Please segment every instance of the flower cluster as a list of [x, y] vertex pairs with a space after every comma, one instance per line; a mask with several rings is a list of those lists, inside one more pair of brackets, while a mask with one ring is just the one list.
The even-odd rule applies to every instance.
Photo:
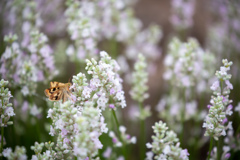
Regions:
[[189, 28], [193, 26], [193, 17], [195, 6], [195, 0], [172, 0], [171, 3], [172, 9], [172, 13], [171, 18], [170, 20], [173, 26], [174, 27], [178, 30], [184, 30]]
[[[220, 71], [216, 71], [216, 76], [219, 80], [215, 81], [211, 87], [211, 90], [213, 90], [213, 94], [210, 101], [211, 105], [208, 105], [209, 111], [208, 115], [207, 115], [204, 123], [203, 124], [203, 128], [206, 128], [205, 136], [212, 136], [216, 141], [221, 136], [225, 136], [226, 134], [226, 130], [232, 128], [232, 122], [228, 122], [227, 116], [229, 116], [233, 114], [232, 110], [233, 106], [231, 105], [232, 101], [233, 100], [229, 100], [229, 98], [230, 90], [234, 88], [233, 87], [229, 80], [231, 79], [231, 74], [226, 73], [229, 71], [232, 64], [232, 62], [228, 62], [228, 60], [223, 58], [222, 62], [223, 62], [224, 66], [220, 67]], [[224, 82], [226, 86], [224, 88]]]
[[101, 51], [100, 54], [101, 60], [97, 63], [94, 59], [88, 60], [86, 60], [87, 65], [86, 68], [88, 74], [92, 75], [92, 79], [90, 80], [90, 84], [91, 90], [95, 93], [92, 98], [97, 100], [97, 107], [103, 109], [101, 110], [105, 110], [106, 106], [108, 106], [113, 109], [114, 108], [119, 106], [123, 108], [126, 107], [126, 103], [123, 89], [122, 88], [122, 83], [121, 85], [122, 80], [118, 74], [117, 73], [120, 69], [120, 68], [116, 61], [112, 59], [111, 58], [105, 51]]
[[84, 58], [95, 57], [98, 51], [98, 45], [100, 41], [107, 39], [114, 43], [119, 42], [123, 43], [126, 47], [126, 50], [124, 51], [128, 58], [133, 59], [139, 52], [139, 51], [149, 58], [154, 59], [160, 56], [160, 51], [157, 44], [161, 38], [162, 34], [160, 28], [156, 25], [151, 25], [145, 30], [141, 31], [143, 25], [140, 20], [135, 17], [132, 8], [131, 9], [132, 2], [128, 2], [123, 0], [117, 1], [106, 0], [104, 1], [89, 1], [85, 0], [80, 2], [78, 1], [69, 0], [67, 3], [67, 9], [65, 13], [67, 20], [68, 26], [67, 28], [72, 40], [74, 41], [74, 45], [69, 45], [66, 51], [67, 53], [73, 61], [80, 61]]
[[57, 141], [55, 149], [56, 151], [56, 158], [72, 157], [73, 155], [73, 150], [74, 136], [78, 133], [78, 129], [76, 121], [76, 117], [80, 114], [76, 108], [72, 105], [70, 101], [68, 101], [63, 104], [58, 103], [54, 103], [54, 107], [51, 109], [49, 109], [47, 118], [51, 118], [52, 120], [52, 124], [50, 127], [50, 133], [48, 133], [52, 136], [57, 136]]
[[83, 63], [82, 59], [96, 56], [98, 51], [97, 48], [98, 31], [100, 26], [98, 21], [96, 21], [95, 14], [97, 8], [96, 3], [85, 0], [81, 1], [69, 0], [67, 2], [67, 9], [65, 12], [65, 16], [67, 17], [67, 21], [68, 25], [67, 28], [72, 40], [74, 41], [74, 45], [69, 45], [66, 51], [67, 55], [69, 55], [72, 61], [82, 61]]
[[107, 128], [105, 123], [104, 122], [104, 118], [101, 114], [101, 110], [93, 107], [93, 103], [89, 102], [82, 112], [81, 116], [80, 116], [76, 118], [78, 127], [78, 132], [80, 133], [75, 135], [75, 142], [73, 143], [74, 147], [73, 151], [75, 156], [76, 156], [86, 160], [87, 156], [90, 160], [98, 154], [98, 149], [102, 149], [103, 145], [100, 141], [99, 138], [103, 133], [107, 133], [108, 132], [108, 128]]
[[15, 115], [14, 110], [12, 106], [12, 103], [9, 102], [9, 100], [12, 96], [11, 93], [8, 88], [5, 88], [8, 83], [8, 81], [4, 81], [3, 78], [0, 82], [0, 106], [1, 110], [0, 108], [1, 122], [1, 129], [2, 129], [8, 125], [12, 125], [14, 123], [11, 121], [9, 121], [11, 117]]
[[[73, 77], [73, 84], [71, 87], [73, 95], [71, 97], [71, 101], [68, 101], [62, 104], [58, 103], [54, 103], [54, 107], [48, 111], [48, 115], [47, 117], [52, 119], [52, 124], [50, 127], [50, 135], [57, 136], [57, 141], [54, 154], [49, 154], [54, 158], [72, 158], [73, 156], [80, 157], [83, 159], [88, 158], [92, 158], [97, 155], [97, 150], [102, 148], [102, 144], [99, 139], [102, 134], [108, 132], [108, 128], [106, 126], [102, 112], [108, 105], [111, 110], [118, 106], [125, 107], [126, 105], [124, 94], [121, 83], [122, 81], [117, 73], [119, 67], [115, 60], [112, 60], [110, 56], [106, 52], [102, 51], [100, 54], [101, 58], [98, 62], [93, 59], [89, 60], [86, 60], [87, 64], [86, 69], [88, 74], [92, 76], [89, 83], [84, 73], [80, 73]], [[136, 137], [131, 137], [125, 133], [125, 128], [121, 126], [120, 132], [122, 137], [126, 143], [136, 143]]]
[[178, 160], [188, 160], [189, 153], [188, 153], [187, 149], [182, 149], [180, 146], [179, 139], [178, 139], [176, 134], [172, 131], [168, 131], [168, 126], [167, 128], [166, 124], [161, 121], [160, 120], [157, 124], [157, 121], [153, 127], [152, 127], [155, 134], [156, 135], [152, 136], [153, 141], [152, 143], [148, 143], [146, 144], [147, 148], [149, 148], [153, 151], [147, 152], [147, 160], [149, 160], [153, 159], [153, 155], [154, 157], [154, 159], [161, 159], [165, 160], [169, 159]]
[[[211, 8], [215, 9], [210, 11], [215, 15], [219, 16], [219, 21], [215, 21], [211, 26], [208, 32], [210, 34], [207, 38], [207, 43], [209, 48], [213, 51], [220, 54], [224, 54], [225, 56], [234, 55], [231, 53], [235, 53], [240, 51], [240, 45], [239, 47], [240, 39], [240, 35], [239, 37], [240, 31], [240, 21], [238, 17], [239, 17], [240, 13], [239, 9], [240, 5], [239, 1], [230, 2], [222, 0], [216, 3], [213, 0]], [[216, 48], [216, 44], [220, 46]]]
[[[47, 36], [40, 32], [39, 29], [42, 23], [42, 21], [39, 14], [37, 13], [36, 8], [37, 7], [35, 2], [24, 2], [28, 5], [20, 4], [23, 5], [23, 11], [18, 9], [22, 7], [16, 7], [18, 8], [16, 12], [23, 15], [22, 19], [20, 19], [22, 26], [18, 26], [22, 28], [22, 32], [12, 35], [11, 31], [9, 35], [5, 36], [4, 40], [7, 44], [7, 46], [0, 61], [2, 62], [0, 72], [3, 78], [8, 79], [11, 86], [18, 87], [20, 86], [22, 92], [24, 96], [30, 95], [34, 94], [37, 86], [37, 82], [43, 81], [47, 81], [53, 78], [56, 72], [54, 64], [54, 60], [52, 55], [52, 51], [50, 47], [47, 43], [48, 39]], [[15, 4], [9, 4], [10, 8], [15, 8]], [[20, 37], [20, 39], [17, 38]]]
[[214, 73], [214, 70], [209, 67], [209, 65], [215, 62], [214, 59], [214, 55], [202, 49], [196, 39], [190, 38], [187, 43], [184, 43], [179, 40], [180, 39], [174, 38], [170, 43], [168, 47], [168, 53], [166, 57], [165, 56], [164, 64], [166, 68], [166, 70], [164, 74], [164, 79], [170, 81], [170, 84], [176, 86], [188, 88], [197, 84], [196, 88], [198, 92], [202, 92], [206, 90], [207, 89], [203, 87], [206, 85], [208, 79], [210, 79], [212, 74]]
[[130, 92], [130, 95], [133, 97], [131, 98], [135, 100], [140, 103], [141, 103], [150, 96], [145, 92], [148, 90], [148, 86], [146, 84], [148, 80], [148, 74], [146, 70], [147, 66], [145, 59], [145, 57], [141, 54], [139, 54], [138, 57], [138, 59], [134, 66], [135, 71], [133, 73], [132, 82], [133, 86]]
[[[34, 146], [31, 146], [31, 150], [33, 150], [35, 154], [36, 155], [32, 155], [32, 160], [45, 159], [49, 159], [51, 160], [56, 159], [56, 154], [55, 150], [53, 150], [54, 143], [52, 142], [48, 142], [50, 143], [45, 142], [45, 143], [46, 144], [42, 143], [35, 142]], [[44, 145], [47, 149], [45, 152], [41, 153], [43, 149]]]
[[[55, 147], [53, 143], [40, 143], [40, 144], [36, 142], [31, 148], [35, 153], [31, 159], [62, 159], [60, 158], [69, 159], [73, 159], [74, 156], [84, 159], [93, 157], [97, 155], [97, 150], [102, 148], [102, 145], [98, 137], [109, 130], [104, 122], [104, 118], [101, 113], [101, 109], [94, 108], [94, 103], [90, 102], [90, 101], [85, 103], [84, 109], [80, 113], [78, 110], [70, 101], [68, 101], [62, 104], [58, 102], [54, 103], [54, 107], [48, 111], [48, 115], [47, 117], [52, 119], [52, 124], [50, 127], [50, 136], [57, 136], [57, 141]], [[48, 149], [42, 153], [44, 145]]]
[[8, 159], [14, 159], [23, 160], [27, 160], [26, 150], [25, 147], [22, 147], [16, 146], [15, 149], [14, 153], [11, 148], [8, 148], [4, 149], [2, 154], [4, 155], [2, 156]]
[[74, 92], [73, 93], [74, 97], [76, 97], [75, 104], [77, 108], [81, 109], [86, 101], [92, 101], [96, 103], [98, 108], [99, 108], [104, 111], [107, 106], [112, 109], [116, 107], [121, 106], [122, 108], [126, 107], [126, 103], [124, 95], [124, 91], [123, 91], [121, 82], [122, 82], [121, 78], [120, 77], [117, 73], [120, 69], [116, 61], [112, 59], [111, 58], [106, 52], [102, 51], [100, 54], [101, 58], [99, 62], [95, 61], [93, 58], [90, 60], [86, 60], [87, 65], [86, 68], [88, 74], [92, 75], [92, 77], [89, 84], [86, 77], [84, 73], [80, 73], [76, 76], [73, 76], [73, 84], [71, 88], [73, 88]]
[[[112, 141], [115, 147], [122, 147], [123, 144], [121, 143], [130, 144], [136, 144], [136, 137], [134, 136], [132, 137], [128, 134], [126, 134], [126, 128], [127, 127], [121, 126], [119, 128], [120, 137], [118, 138], [112, 130], [111, 132], [110, 130], [109, 135], [112, 139]], [[122, 139], [122, 143], [120, 140], [118, 139]]]
[[169, 126], [176, 128], [175, 132], [180, 129], [178, 124], [175, 122], [185, 121], [192, 118], [197, 121], [204, 119], [205, 115], [205, 111], [199, 110], [197, 109], [199, 105], [195, 98], [196, 95], [202, 97], [203, 93], [208, 93], [210, 89], [205, 86], [210, 82], [215, 71], [210, 65], [215, 63], [215, 59], [214, 55], [202, 49], [196, 39], [192, 38], [185, 43], [181, 42], [179, 39], [175, 38], [169, 42], [168, 53], [164, 60], [165, 71], [163, 75], [163, 78], [168, 81], [170, 88], [170, 92], [166, 95], [162, 97], [157, 106], [157, 110], [161, 118], [165, 118]]

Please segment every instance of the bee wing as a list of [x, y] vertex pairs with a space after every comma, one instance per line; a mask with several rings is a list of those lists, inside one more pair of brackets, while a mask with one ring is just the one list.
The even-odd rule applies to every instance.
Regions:
[[63, 103], [69, 99], [71, 99], [71, 92], [67, 90], [65, 90], [63, 91], [63, 95], [62, 99], [63, 101], [62, 100]]

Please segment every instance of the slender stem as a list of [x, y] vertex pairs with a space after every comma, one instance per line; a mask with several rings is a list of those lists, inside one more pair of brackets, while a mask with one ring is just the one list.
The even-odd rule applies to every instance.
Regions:
[[211, 159], [210, 158], [213, 145], [213, 137], [210, 137], [210, 142], [209, 149], [208, 156], [207, 160]]
[[[146, 153], [145, 146], [145, 123], [144, 119], [141, 119], [140, 122], [140, 160], [144, 160], [145, 154]], [[143, 112], [143, 103], [140, 102], [139, 104], [140, 114]]]
[[183, 99], [183, 104], [181, 112], [181, 122], [182, 130], [180, 136], [180, 141], [183, 146], [184, 136], [184, 126], [185, 112], [185, 100], [186, 102], [185, 95], [185, 87], [183, 90], [183, 95], [182, 93]]
[[[223, 136], [220, 136], [218, 141], [217, 148], [217, 160], [220, 160], [221, 158], [221, 157], [223, 150], [222, 151], [223, 145]], [[222, 96], [223, 94], [223, 80], [220, 80], [221, 94]]]
[[222, 145], [223, 147], [223, 136], [219, 137], [219, 138], [217, 146], [217, 160], [221, 160], [222, 152], [223, 152], [222, 147], [223, 149]]
[[[3, 149], [3, 145], [4, 131], [4, 127], [2, 125], [1, 130], [1, 151], [0, 151], [2, 155]], [[2, 158], [4, 156], [1, 156], [1, 160]], [[3, 122], [4, 122], [4, 121], [3, 120]]]
[[112, 109], [112, 111], [117, 127], [117, 132], [119, 136], [120, 140], [122, 143], [122, 150], [125, 160], [127, 160], [126, 150], [125, 143], [123, 140], [121, 135], [119, 129], [120, 126], [116, 115], [115, 110]]
[[[2, 118], [1, 121], [2, 121], [1, 126], [2, 124], [1, 129], [1, 150], [0, 151], [2, 155], [3, 150], [3, 146], [4, 132], [4, 118]], [[2, 101], [2, 108], [4, 106], [3, 101], [3, 97], [1, 101]], [[1, 156], [1, 159], [3, 159], [3, 156]], [[4, 113], [4, 110], [1, 112]]]
[[119, 134], [119, 129], [118, 131], [119, 127], [119, 123], [117, 118], [116, 115], [115, 111], [112, 109], [112, 112], [117, 126], [118, 127], [117, 131]]

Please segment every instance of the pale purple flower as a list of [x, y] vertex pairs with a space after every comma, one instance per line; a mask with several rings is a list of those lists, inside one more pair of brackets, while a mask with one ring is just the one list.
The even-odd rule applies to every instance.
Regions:
[[26, 101], [24, 101], [22, 107], [22, 112], [24, 112], [25, 113], [28, 109], [28, 102]]
[[47, 68], [51, 71], [53, 71], [55, 68], [54, 62], [54, 58], [51, 56], [47, 57], [45, 57], [44, 60], [43, 60]]
[[85, 86], [82, 92], [82, 94], [86, 99], [89, 98], [90, 98], [92, 90], [91, 89], [91, 88]]
[[109, 104], [109, 108], [114, 109], [115, 108], [114, 104]]
[[100, 149], [102, 149], [103, 145], [102, 144], [98, 138], [94, 138], [92, 139], [95, 145], [95, 148]]
[[220, 87], [219, 82], [218, 80], [214, 82], [210, 88], [211, 90], [215, 91]]
[[5, 111], [5, 115], [6, 114], [10, 117], [15, 115], [14, 110], [12, 107], [8, 107]]
[[49, 57], [52, 53], [53, 52], [49, 45], [44, 45], [46, 46], [43, 46], [40, 50], [41, 55], [45, 58]]
[[12, 149], [11, 148], [8, 148], [4, 149], [2, 153], [4, 157], [9, 158], [10, 158], [10, 154], [12, 153]]
[[230, 153], [226, 153], [226, 155], [224, 157], [227, 159], [229, 159], [231, 155]]
[[226, 79], [225, 84], [226, 84], [228, 88], [232, 90], [233, 88], [233, 86], [228, 79], [227, 81]]
[[113, 95], [115, 93], [115, 89], [113, 88], [111, 88], [110, 91], [110, 95]]
[[226, 114], [230, 116], [230, 114], [231, 116], [233, 112], [232, 111], [233, 106], [231, 105], [232, 104], [228, 105], [226, 112]]
[[183, 159], [188, 159], [189, 154], [187, 149], [183, 149], [180, 154], [180, 158]]
[[146, 153], [146, 160], [152, 160], [154, 155], [153, 152], [150, 151]]
[[61, 119], [60, 119], [56, 121], [55, 126], [56, 124], [56, 129], [63, 129], [64, 127], [64, 121]]
[[110, 158], [112, 151], [113, 150], [109, 147], [106, 147], [108, 148], [104, 151], [103, 156], [105, 158]]
[[44, 74], [42, 70], [38, 70], [37, 75], [38, 81], [43, 81], [45, 79]]
[[118, 141], [116, 138], [112, 138], [112, 141], [113, 143], [117, 143]]
[[52, 111], [51, 107], [48, 111], [48, 113], [47, 118], [52, 118], [53, 109]]
[[98, 108], [99, 107], [100, 107], [104, 110], [106, 106], [107, 101], [108, 103], [108, 98], [104, 96], [106, 95], [104, 94], [102, 95], [101, 95], [97, 101]]
[[66, 144], [70, 142], [68, 138], [64, 138], [63, 143]]
[[61, 134], [63, 137], [67, 135], [68, 133], [68, 131], [67, 130], [63, 128], [61, 131]]
[[229, 121], [228, 120], [226, 117], [222, 122], [222, 124], [224, 124]]
[[166, 145], [164, 149], [163, 148], [163, 153], [167, 155], [168, 154], [171, 152], [171, 149], [169, 145]]
[[94, 78], [90, 80], [90, 85], [93, 90], [94, 90], [99, 87], [101, 86], [101, 81], [99, 79], [95, 78]]
[[51, 124], [50, 129], [49, 135], [54, 136], [55, 135], [55, 131], [53, 127], [52, 126]]

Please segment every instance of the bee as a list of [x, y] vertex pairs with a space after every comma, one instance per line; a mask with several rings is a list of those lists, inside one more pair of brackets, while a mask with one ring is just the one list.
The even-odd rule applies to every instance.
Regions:
[[62, 100], [62, 104], [63, 103], [69, 99], [73, 99], [71, 97], [72, 92], [69, 90], [71, 89], [69, 89], [72, 84], [70, 83], [62, 83], [58, 82], [54, 81], [56, 82], [50, 82], [50, 88], [44, 90], [45, 94], [49, 99], [49, 100], [53, 101], [57, 101]]

